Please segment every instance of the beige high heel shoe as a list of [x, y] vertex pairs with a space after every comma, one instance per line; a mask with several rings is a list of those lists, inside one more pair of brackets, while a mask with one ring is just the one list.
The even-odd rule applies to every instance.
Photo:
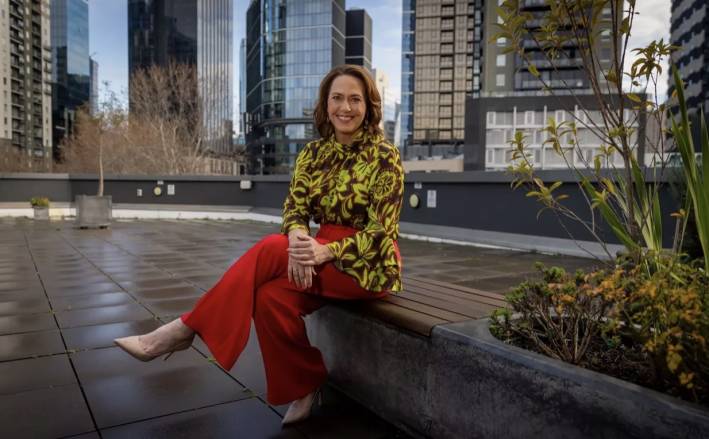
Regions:
[[150, 361], [162, 355], [167, 354], [163, 360], [167, 360], [174, 352], [188, 349], [191, 346], [194, 339], [194, 333], [190, 338], [180, 341], [175, 345], [154, 353], [148, 353], [139, 341], [140, 336], [133, 336], [115, 339], [114, 338], [114, 343], [126, 352], [135, 358], [141, 361], [146, 362]]
[[282, 425], [283, 427], [303, 421], [310, 417], [314, 405], [317, 400], [318, 406], [322, 406], [322, 392], [320, 387], [318, 389], [302, 398], [291, 403], [287, 411], [282, 420]]

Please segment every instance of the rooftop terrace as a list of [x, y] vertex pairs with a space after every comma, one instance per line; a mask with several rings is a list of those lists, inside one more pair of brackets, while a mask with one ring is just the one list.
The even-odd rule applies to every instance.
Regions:
[[[198, 338], [192, 349], [177, 353], [166, 362], [139, 363], [112, 345], [112, 338], [146, 332], [188, 310], [234, 260], [264, 235], [278, 231], [278, 225], [243, 221], [185, 220], [116, 220], [108, 230], [77, 230], [69, 220], [42, 222], [19, 218], [0, 218], [0, 426], [2, 437], [126, 437], [369, 438], [394, 438], [407, 436], [331, 386], [326, 389], [324, 403], [308, 421], [296, 427], [281, 430], [280, 420], [286, 406], [270, 406], [265, 400], [265, 380], [256, 336], [251, 337], [247, 348], [233, 369], [225, 372], [214, 363], [204, 344]], [[437, 280], [500, 294], [526, 278], [535, 276], [533, 262], [538, 261], [571, 269], [592, 266], [593, 260], [571, 257], [559, 257], [497, 249], [460, 246], [402, 239], [400, 245], [405, 266], [404, 276]]]

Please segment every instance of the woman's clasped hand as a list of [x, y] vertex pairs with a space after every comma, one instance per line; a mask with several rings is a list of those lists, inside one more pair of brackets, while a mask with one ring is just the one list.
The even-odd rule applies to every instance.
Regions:
[[319, 243], [316, 239], [312, 237], [303, 229], [298, 228], [290, 231], [288, 234], [289, 242], [288, 255], [288, 277], [290, 282], [295, 284], [298, 288], [305, 289], [312, 287], [313, 278], [316, 274], [315, 267], [331, 260], [335, 257], [327, 246]]

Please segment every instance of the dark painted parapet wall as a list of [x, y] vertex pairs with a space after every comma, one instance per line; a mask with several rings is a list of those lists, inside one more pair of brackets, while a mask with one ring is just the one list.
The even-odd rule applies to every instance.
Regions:
[[[524, 189], [511, 190], [511, 176], [503, 172], [474, 171], [461, 173], [441, 174], [412, 173], [406, 175], [405, 200], [401, 221], [517, 234], [568, 238], [555, 215], [548, 210], [539, 214], [541, 205], [527, 196]], [[290, 180], [289, 176], [198, 177], [150, 177], [121, 176], [105, 178], [105, 193], [113, 196], [113, 203], [180, 204], [228, 206], [247, 206], [265, 208], [281, 208]], [[35, 196], [47, 196], [53, 201], [71, 202], [77, 194], [95, 194], [97, 187], [96, 176], [57, 174], [0, 174], [0, 202], [24, 202]], [[562, 185], [556, 192], [569, 194], [566, 204], [582, 216], [590, 220], [588, 207], [578, 188], [575, 176], [567, 171], [543, 171], [538, 174], [546, 182], [563, 181]], [[670, 246], [675, 223], [670, 214], [678, 209], [670, 193], [669, 184], [664, 184], [661, 194], [663, 209], [663, 227], [666, 246]], [[576, 239], [593, 240], [577, 223], [566, 221], [566, 226]], [[415, 209], [409, 206], [409, 197], [415, 193], [420, 198], [420, 206]], [[430, 191], [435, 191], [435, 207], [427, 207]], [[251, 189], [245, 190], [240, 188], [241, 181], [251, 181]], [[163, 194], [157, 197], [152, 191], [158, 186]], [[168, 185], [174, 185], [174, 195], [168, 195]], [[604, 236], [608, 242], [616, 242], [607, 232]], [[137, 189], [142, 189], [143, 197], [137, 197]]]

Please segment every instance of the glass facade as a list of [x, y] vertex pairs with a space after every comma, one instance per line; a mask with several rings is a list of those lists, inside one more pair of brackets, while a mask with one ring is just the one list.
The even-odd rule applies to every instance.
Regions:
[[400, 132], [399, 147], [405, 149], [412, 142], [413, 126], [414, 88], [414, 75], [415, 59], [414, 55], [415, 41], [415, 18], [416, 0], [403, 0], [402, 45], [401, 90], [400, 125]]
[[[687, 100], [688, 112], [694, 115], [701, 109], [709, 116], [709, 38], [708, 34], [709, 24], [709, 4], [704, 0], [672, 0], [671, 43], [680, 48], [672, 54], [673, 61], [676, 65], [685, 84], [685, 96]], [[673, 78], [670, 74], [668, 95], [671, 96], [675, 88]]]
[[89, 39], [88, 4], [87, 0], [53, 0], [51, 4], [51, 31], [52, 59], [54, 67], [52, 74], [52, 84], [53, 142], [55, 146], [55, 155], [60, 155], [60, 148], [61, 140], [72, 131], [76, 110], [81, 106], [89, 102], [91, 89], [90, 80]]
[[309, 141], [318, 137], [312, 121], [320, 81], [333, 66], [344, 63], [345, 43], [345, 19], [344, 0], [254, 0], [247, 11], [246, 50], [246, 137], [250, 159], [248, 173], [288, 173], [292, 167], [298, 152]]
[[372, 69], [371, 63], [372, 53], [372, 20], [368, 13], [362, 9], [355, 9], [346, 11], [346, 33], [345, 56], [345, 63], [363, 66], [371, 71]]
[[233, 70], [232, 47], [233, 23], [233, 6], [231, 0], [128, 0], [129, 73], [155, 65], [166, 65], [171, 62], [196, 65], [203, 108], [203, 125], [206, 148], [214, 152], [228, 152], [232, 147], [232, 86]]

